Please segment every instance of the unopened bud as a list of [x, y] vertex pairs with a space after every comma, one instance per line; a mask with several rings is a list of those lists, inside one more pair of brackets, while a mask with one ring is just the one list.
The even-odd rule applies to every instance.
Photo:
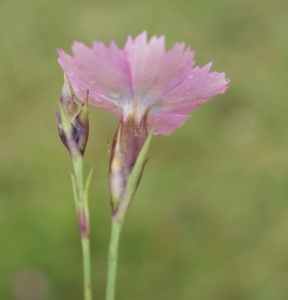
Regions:
[[88, 107], [88, 89], [87, 92], [86, 98], [83, 104], [78, 100], [71, 86], [68, 78], [64, 72], [64, 85], [63, 83], [62, 93], [59, 104], [59, 111], [55, 112], [56, 117], [58, 125], [58, 129], [59, 135], [63, 143], [70, 153], [73, 158], [76, 155], [83, 155], [85, 150], [88, 139], [89, 132]]

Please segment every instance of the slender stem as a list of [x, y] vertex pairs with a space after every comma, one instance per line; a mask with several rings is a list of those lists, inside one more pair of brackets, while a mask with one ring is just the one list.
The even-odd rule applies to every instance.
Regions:
[[72, 157], [72, 161], [76, 179], [78, 193], [79, 195], [79, 201], [83, 201], [84, 191], [84, 186], [83, 181], [84, 183], [83, 176], [83, 157], [80, 155], [76, 155], [78, 156]]
[[91, 281], [91, 272], [90, 253], [90, 241], [88, 236], [88, 238], [82, 237], [81, 239], [83, 258], [83, 264], [84, 284], [84, 299], [87, 300], [92, 300]]
[[116, 280], [118, 253], [119, 240], [122, 227], [129, 205], [130, 204], [134, 194], [137, 187], [137, 183], [135, 187], [130, 188], [129, 184], [127, 190], [124, 194], [121, 200], [115, 201], [119, 203], [117, 211], [114, 216], [112, 216], [111, 232], [109, 248], [108, 261], [107, 289], [106, 290], [106, 300], [114, 300], [115, 298]]
[[[84, 188], [83, 171], [83, 160], [82, 156], [77, 156], [72, 159], [75, 175], [75, 180], [72, 176], [72, 182], [73, 182], [78, 222], [81, 240], [83, 261], [84, 289], [84, 300], [92, 300], [91, 277], [91, 269], [90, 246], [90, 227], [89, 214], [88, 199], [88, 194], [89, 182]], [[88, 180], [90, 181], [91, 174], [89, 174]]]
[[117, 267], [118, 251], [119, 239], [122, 227], [122, 222], [118, 222], [117, 219], [116, 219], [112, 217], [112, 224], [110, 242], [109, 246], [108, 263], [108, 270], [107, 285], [106, 296], [106, 300], [114, 300], [115, 298], [116, 275]]

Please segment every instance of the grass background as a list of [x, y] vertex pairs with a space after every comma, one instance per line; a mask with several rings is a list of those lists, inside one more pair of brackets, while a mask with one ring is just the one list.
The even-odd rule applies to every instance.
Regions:
[[[168, 49], [177, 41], [184, 41], [196, 51], [196, 64], [201, 66], [213, 60], [213, 70], [224, 71], [231, 80], [231, 85], [227, 92], [194, 111], [185, 126], [168, 137], [158, 136], [153, 139], [148, 163], [140, 186], [126, 220], [120, 246], [117, 299], [134, 300], [269, 300], [288, 299], [288, 159], [287, 126], [288, 38], [288, 2], [284, 0], [267, 1], [196, 0], [98, 1], [1, 0], [0, 5], [0, 270], [0, 300], [82, 300], [82, 272], [81, 252], [69, 174], [72, 169], [68, 154], [60, 142], [51, 108], [57, 105], [55, 91], [61, 92], [62, 72], [57, 62], [56, 48], [62, 48], [69, 53], [72, 40], [79, 40], [91, 46], [93, 40], [103, 40], [106, 44], [113, 38], [122, 48], [128, 34], [136, 35], [147, 28], [149, 36], [165, 34]], [[91, 132], [85, 159], [86, 172], [95, 163], [91, 192], [93, 291], [95, 299], [104, 299], [105, 293], [107, 251], [110, 230], [106, 138], [112, 139], [117, 126], [117, 117], [91, 108]]]

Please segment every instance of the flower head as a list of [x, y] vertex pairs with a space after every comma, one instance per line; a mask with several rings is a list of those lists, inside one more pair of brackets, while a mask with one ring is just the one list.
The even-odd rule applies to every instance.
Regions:
[[176, 129], [182, 126], [189, 117], [186, 113], [200, 106], [217, 94], [224, 93], [228, 86], [229, 79], [225, 79], [225, 73], [209, 72], [213, 63], [208, 63], [205, 67], [194, 67], [194, 53], [182, 43], [177, 43], [167, 52], [165, 48], [165, 36], [158, 37], [154, 36], [148, 42], [146, 30], [134, 39], [129, 36], [123, 50], [119, 49], [113, 40], [108, 48], [102, 42], [94, 42], [91, 49], [80, 42], [74, 42], [72, 46], [73, 56], [66, 54], [63, 50], [59, 50], [59, 63], [69, 78], [74, 91], [80, 99], [84, 99], [86, 90], [89, 89], [89, 104], [96, 107], [117, 115], [120, 119], [120, 123], [114, 139], [110, 163], [110, 175], [114, 172], [120, 176], [111, 176], [118, 179], [113, 183], [110, 182], [111, 194], [114, 187], [121, 190], [124, 186], [147, 136], [147, 132], [155, 127], [155, 134], [169, 135]]
[[182, 43], [177, 43], [169, 51], [165, 51], [165, 36], [158, 37], [154, 36], [148, 42], [146, 30], [134, 39], [129, 36], [123, 50], [119, 49], [113, 40], [108, 48], [102, 42], [94, 42], [91, 49], [80, 42], [74, 42], [72, 46], [73, 56], [69, 56], [63, 50], [59, 50], [59, 62], [69, 79], [76, 94], [80, 99], [84, 99], [87, 89], [89, 89], [89, 104], [110, 113], [116, 114], [125, 120], [132, 112], [138, 122], [147, 114], [147, 126], [148, 132], [155, 124], [155, 134], [161, 134], [168, 135], [183, 124], [190, 116], [185, 114], [203, 104], [217, 94], [222, 93], [228, 88], [229, 79], [225, 79], [225, 73], [209, 72], [213, 63], [209, 63], [205, 66], [193, 68], [194, 62], [194, 53]]

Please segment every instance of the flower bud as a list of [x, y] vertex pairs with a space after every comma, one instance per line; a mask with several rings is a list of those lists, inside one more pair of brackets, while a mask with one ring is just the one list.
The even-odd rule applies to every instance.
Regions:
[[71, 156], [74, 157], [79, 154], [82, 156], [85, 150], [88, 138], [89, 132], [89, 124], [87, 106], [88, 108], [88, 89], [87, 91], [87, 95], [84, 103], [82, 104], [77, 98], [71, 86], [68, 78], [64, 72], [64, 85], [63, 83], [62, 93], [59, 104], [59, 111], [55, 112], [56, 119], [57, 119], [59, 135], [63, 143], [70, 153]]

